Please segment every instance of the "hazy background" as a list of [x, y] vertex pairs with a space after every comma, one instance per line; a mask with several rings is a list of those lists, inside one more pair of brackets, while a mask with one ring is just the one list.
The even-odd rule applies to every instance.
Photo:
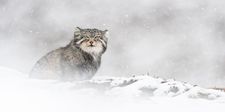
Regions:
[[159, 76], [165, 78], [172, 78], [183, 81], [187, 81], [192, 83], [207, 87], [225, 87], [225, 1], [219, 0], [32, 0], [0, 0], [0, 66], [4, 66], [16, 69], [27, 74], [37, 60], [48, 52], [59, 47], [64, 46], [69, 43], [73, 36], [73, 31], [76, 26], [83, 28], [96, 28], [109, 30], [109, 40], [107, 52], [103, 56], [101, 68], [97, 75], [100, 76], [130, 76], [135, 74], [139, 75], [149, 72], [150, 75]]

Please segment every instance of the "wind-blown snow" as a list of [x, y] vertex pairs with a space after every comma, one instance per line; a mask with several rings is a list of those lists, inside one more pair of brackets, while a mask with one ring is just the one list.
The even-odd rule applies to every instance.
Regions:
[[190, 112], [201, 111], [208, 112], [219, 111], [224, 112], [225, 96], [225, 92], [211, 89], [206, 89], [183, 82], [176, 81], [171, 79], [166, 80], [157, 77], [153, 77], [148, 75], [136, 76], [126, 78], [116, 77], [97, 77], [89, 81], [73, 82], [63, 82], [52, 80], [43, 80], [29, 79], [27, 75], [7, 68], [0, 67], [0, 112], [54, 112], [73, 112], [77, 111], [79, 112], [94, 111], [102, 112], [139, 111], [141, 112], [146, 111], [157, 111]]
[[107, 51], [103, 56], [101, 66], [97, 74], [105, 76], [125, 76], [128, 74], [138, 74], [148, 72], [164, 78], [175, 78], [179, 80], [186, 81], [206, 87], [224, 87], [225, 83], [225, 54], [224, 50], [225, 46], [225, 0], [0, 0], [0, 66], [4, 66], [16, 69], [28, 73], [32, 68], [38, 59], [47, 53], [53, 50], [67, 45], [73, 38], [74, 28], [78, 26], [82, 28], [97, 28], [102, 30], [109, 29]]

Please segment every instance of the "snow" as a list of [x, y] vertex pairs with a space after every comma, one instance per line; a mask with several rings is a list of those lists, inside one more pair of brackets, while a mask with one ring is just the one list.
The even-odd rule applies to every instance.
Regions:
[[98, 112], [115, 112], [128, 111], [133, 112], [137, 111], [144, 112], [154, 111], [161, 112], [169, 111], [178, 112], [198, 112], [202, 111], [207, 112], [224, 112], [225, 98], [225, 92], [217, 90], [201, 88], [201, 87], [178, 81], [171, 79], [164, 79], [148, 75], [144, 75], [129, 77], [96, 77], [89, 81], [71, 82], [62, 82], [54, 80], [45, 80], [29, 79], [27, 74], [24, 74], [8, 68], [0, 67], [0, 112], [74, 112], [87, 112], [91, 111]]

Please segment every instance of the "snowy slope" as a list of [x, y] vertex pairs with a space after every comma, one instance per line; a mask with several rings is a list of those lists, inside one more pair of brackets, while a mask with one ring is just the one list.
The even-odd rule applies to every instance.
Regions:
[[109, 77], [101, 77], [95, 78], [89, 81], [73, 82], [63, 82], [51, 80], [43, 80], [29, 79], [27, 75], [7, 68], [0, 67], [0, 112], [64, 112], [90, 112], [88, 111], [100, 112], [137, 111], [144, 111], [148, 112], [152, 110], [162, 112], [162, 111], [185, 112], [196, 112], [198, 111], [211, 112], [215, 111], [224, 112], [225, 98], [225, 93], [221, 91], [209, 89], [206, 89], [186, 83], [173, 80], [167, 80], [147, 75], [139, 76], [135, 76], [127, 78]]
[[144, 75], [142, 76], [135, 76], [127, 78], [108, 78], [94, 79], [89, 82], [91, 86], [92, 85], [97, 83], [99, 85], [104, 85], [108, 83], [108, 90], [105, 92], [109, 95], [115, 95], [122, 96], [120, 95], [131, 96], [138, 96], [142, 97], [143, 96], [150, 96], [148, 97], [155, 96], [178, 97], [197, 98], [213, 100], [225, 98], [225, 92], [217, 90], [210, 89], [206, 89], [199, 87], [198, 86], [189, 84], [185, 82], [181, 82], [170, 79], [167, 80], [156, 77], [153, 77], [148, 75]]

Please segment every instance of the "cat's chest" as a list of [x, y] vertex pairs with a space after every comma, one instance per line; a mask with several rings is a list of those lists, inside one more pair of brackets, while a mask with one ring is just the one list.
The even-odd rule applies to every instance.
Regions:
[[63, 60], [65, 61], [65, 63], [72, 67], [76, 67], [76, 66], [80, 68], [88, 68], [86, 69], [91, 68], [95, 68], [97, 69], [100, 65], [100, 58], [98, 57], [93, 56], [89, 55], [75, 54], [76, 55], [71, 55], [65, 56]]

